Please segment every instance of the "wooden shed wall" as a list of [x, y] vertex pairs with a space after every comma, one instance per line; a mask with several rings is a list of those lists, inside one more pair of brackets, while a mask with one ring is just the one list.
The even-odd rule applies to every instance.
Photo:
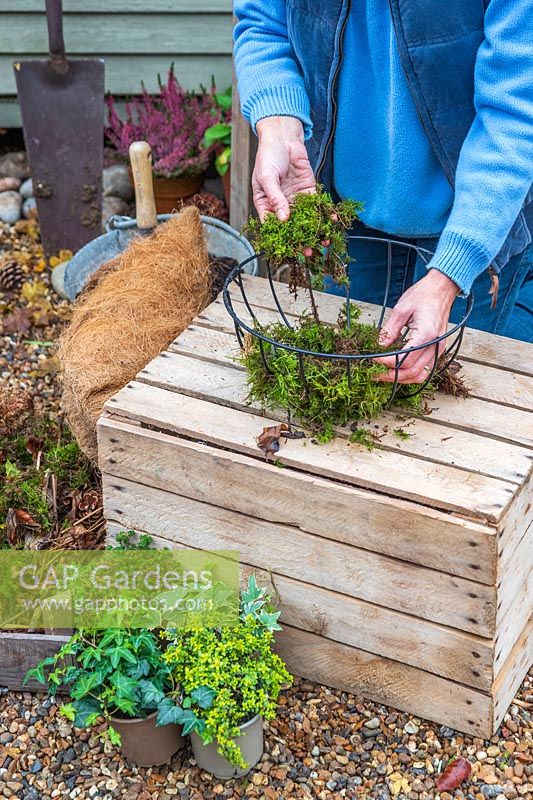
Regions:
[[[149, 89], [156, 89], [158, 73], [163, 75], [173, 61], [178, 79], [189, 89], [202, 83], [209, 86], [212, 74], [221, 90], [231, 84], [232, 0], [63, 0], [66, 53], [75, 56], [96, 56], [104, 58], [106, 63], [106, 88], [115, 94], [126, 95], [138, 91], [142, 79]], [[0, 0], [0, 126], [7, 127], [20, 125], [12, 66], [13, 60], [41, 56], [47, 52], [47, 32], [43, 0]]]

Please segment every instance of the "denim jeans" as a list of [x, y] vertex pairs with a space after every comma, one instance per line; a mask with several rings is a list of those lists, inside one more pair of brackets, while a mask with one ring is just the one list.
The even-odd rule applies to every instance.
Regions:
[[[521, 253], [513, 258], [499, 274], [499, 288], [497, 306], [491, 310], [490, 278], [487, 272], [482, 273], [473, 284], [474, 305], [467, 323], [469, 327], [533, 343], [533, 243]], [[352, 238], [349, 242], [349, 255], [354, 260], [349, 264], [350, 294], [352, 298], [381, 305], [384, 299], [387, 279], [388, 248], [386, 243]], [[427, 273], [424, 260], [416, 251], [401, 244], [391, 246], [392, 271], [387, 306], [392, 307], [407, 288]], [[401, 237], [391, 236], [395, 241], [413, 245], [434, 252], [438, 239], [405, 239]], [[387, 238], [387, 234], [370, 229], [357, 222], [351, 230], [352, 235], [374, 237], [378, 239]], [[457, 298], [453, 306], [450, 318], [452, 322], [459, 322], [465, 312], [466, 302], [465, 298]], [[328, 279], [326, 283], [326, 291], [343, 296], [345, 290]]]

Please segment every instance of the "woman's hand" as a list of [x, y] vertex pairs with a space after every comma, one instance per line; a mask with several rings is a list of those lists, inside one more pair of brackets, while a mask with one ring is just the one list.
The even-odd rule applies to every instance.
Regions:
[[283, 116], [265, 118], [257, 122], [258, 148], [252, 180], [254, 204], [262, 222], [267, 212], [273, 212], [282, 220], [288, 219], [290, 213], [289, 206], [295, 194], [301, 192], [315, 193], [315, 180], [304, 143], [304, 134], [302, 122], [298, 118]]
[[[459, 292], [457, 285], [450, 279], [436, 269], [430, 269], [429, 273], [407, 290], [400, 298], [380, 334], [380, 343], [385, 346], [390, 346], [397, 340], [404, 326], [410, 327], [408, 339], [400, 349], [417, 346], [443, 335], [446, 331], [452, 305]], [[433, 370], [435, 355], [435, 345], [412, 352], [408, 355], [398, 371], [398, 382], [403, 383], [423, 383]], [[396, 356], [375, 359], [389, 368], [388, 372], [377, 379], [394, 383]], [[445, 342], [440, 342], [439, 347], [439, 354], [445, 349]]]

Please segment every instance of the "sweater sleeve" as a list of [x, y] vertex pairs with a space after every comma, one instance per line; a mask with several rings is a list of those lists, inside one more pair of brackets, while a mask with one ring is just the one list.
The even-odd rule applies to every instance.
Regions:
[[301, 73], [288, 39], [286, 17], [286, 0], [234, 0], [234, 11], [237, 21], [234, 30], [234, 56], [242, 113], [256, 131], [257, 121], [269, 116], [292, 116], [300, 119], [304, 125], [305, 137], [309, 138], [312, 131], [309, 102]]
[[455, 194], [452, 210], [428, 268], [436, 268], [454, 281], [464, 294], [468, 294], [476, 277], [488, 267], [501, 248], [520, 210], [533, 181], [533, 14], [530, 0], [490, 0], [485, 17], [485, 37], [478, 51], [475, 68], [474, 100], [476, 115], [462, 148], [457, 168]]

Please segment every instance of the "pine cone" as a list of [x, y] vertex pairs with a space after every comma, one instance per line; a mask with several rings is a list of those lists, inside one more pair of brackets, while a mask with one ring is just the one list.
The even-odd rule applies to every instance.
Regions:
[[13, 389], [5, 387], [0, 387], [0, 435], [6, 436], [10, 436], [22, 430], [33, 413], [34, 406], [32, 397], [29, 392], [21, 389]]
[[21, 286], [25, 279], [23, 271], [19, 264], [15, 261], [10, 261], [0, 269], [0, 290], [5, 291], [12, 291], [17, 289]]

